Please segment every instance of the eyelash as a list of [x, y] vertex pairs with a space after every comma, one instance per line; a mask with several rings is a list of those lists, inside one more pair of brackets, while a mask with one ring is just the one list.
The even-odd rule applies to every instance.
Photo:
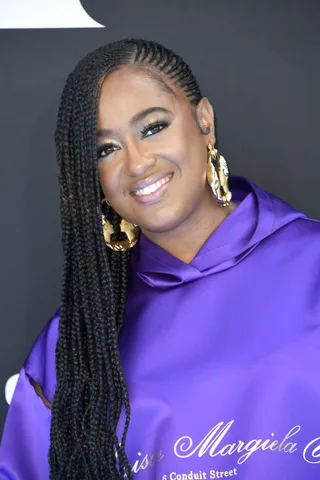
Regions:
[[[154, 133], [150, 135], [147, 135], [147, 137], [155, 135], [157, 133], [161, 132], [161, 131], [169, 126], [169, 123], [165, 121], [158, 121], [153, 123], [152, 123], [142, 128], [143, 129], [139, 132], [142, 134], [142, 138], [146, 138], [145, 135], [148, 131], [156, 128], [160, 129]], [[106, 157], [115, 151], [114, 144], [110, 143], [100, 145], [97, 150], [97, 155], [98, 159]], [[111, 149], [112, 147], [112, 150], [107, 153], [106, 152], [109, 148]], [[106, 153], [103, 156], [102, 153]]]
[[[110, 154], [114, 152], [115, 151], [114, 146], [113, 144], [109, 143], [107, 144], [102, 144], [102, 145], [98, 147], [97, 152], [97, 158], [100, 159], [106, 157]], [[113, 150], [106, 153], [107, 150], [112, 148]], [[102, 155], [102, 153], [105, 153], [105, 155]]]
[[155, 122], [150, 124], [142, 128], [141, 133], [143, 135], [144, 135], [150, 130], [161, 127], [156, 133], [158, 133], [169, 126], [169, 123], [165, 121], [157, 121]]

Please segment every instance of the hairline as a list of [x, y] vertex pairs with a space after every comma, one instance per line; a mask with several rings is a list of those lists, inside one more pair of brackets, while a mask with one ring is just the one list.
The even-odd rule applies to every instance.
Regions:
[[204, 134], [200, 125], [197, 113], [197, 105], [192, 104], [187, 97], [183, 89], [171, 79], [169, 75], [164, 72], [162, 72], [155, 66], [146, 64], [136, 63], [120, 64], [114, 69], [105, 74], [99, 79], [100, 87], [110, 74], [121, 69], [125, 68], [129, 68], [138, 72], [142, 73], [148, 77], [155, 82], [162, 91], [172, 96], [176, 101], [180, 101], [179, 95], [173, 89], [165, 80], [167, 77], [174, 84], [177, 89], [180, 89], [187, 100], [191, 108], [194, 119], [201, 133]]

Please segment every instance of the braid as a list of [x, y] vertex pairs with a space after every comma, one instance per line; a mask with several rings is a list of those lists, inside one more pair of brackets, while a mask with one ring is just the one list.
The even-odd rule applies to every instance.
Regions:
[[[51, 480], [114, 480], [122, 478], [132, 479], [132, 472], [125, 450], [125, 444], [130, 418], [130, 403], [118, 346], [118, 340], [123, 324], [126, 303], [130, 252], [113, 252], [105, 246], [100, 215], [106, 214], [114, 226], [115, 235], [121, 238], [119, 215], [109, 207], [101, 205], [101, 191], [96, 164], [96, 139], [97, 115], [101, 83], [101, 79], [124, 64], [140, 68], [149, 74], [156, 73], [169, 78], [183, 90], [192, 105], [196, 105], [201, 98], [199, 87], [190, 69], [183, 59], [170, 50], [156, 43], [138, 39], [130, 39], [111, 43], [94, 51], [81, 60], [67, 79], [61, 99], [55, 136], [60, 190], [62, 238], [64, 258], [59, 335], [56, 351], [56, 364], [57, 386], [53, 401], [49, 458]], [[120, 438], [116, 435], [121, 411], [125, 412], [125, 424]]]

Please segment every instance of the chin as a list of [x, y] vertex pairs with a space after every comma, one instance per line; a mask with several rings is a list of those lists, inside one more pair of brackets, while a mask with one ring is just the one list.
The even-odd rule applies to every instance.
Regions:
[[177, 213], [173, 214], [172, 212], [165, 215], [159, 215], [155, 214], [151, 220], [144, 218], [139, 225], [140, 229], [143, 231], [155, 234], [167, 233], [176, 229], [181, 225], [187, 216], [178, 215]]

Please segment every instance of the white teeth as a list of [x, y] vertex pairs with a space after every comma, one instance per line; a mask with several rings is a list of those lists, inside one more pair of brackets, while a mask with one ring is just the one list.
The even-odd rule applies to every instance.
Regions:
[[164, 178], [147, 187], [144, 188], [136, 191], [135, 194], [136, 195], [145, 195], [150, 194], [154, 192], [164, 184], [168, 182], [170, 180], [170, 176], [168, 176]]

